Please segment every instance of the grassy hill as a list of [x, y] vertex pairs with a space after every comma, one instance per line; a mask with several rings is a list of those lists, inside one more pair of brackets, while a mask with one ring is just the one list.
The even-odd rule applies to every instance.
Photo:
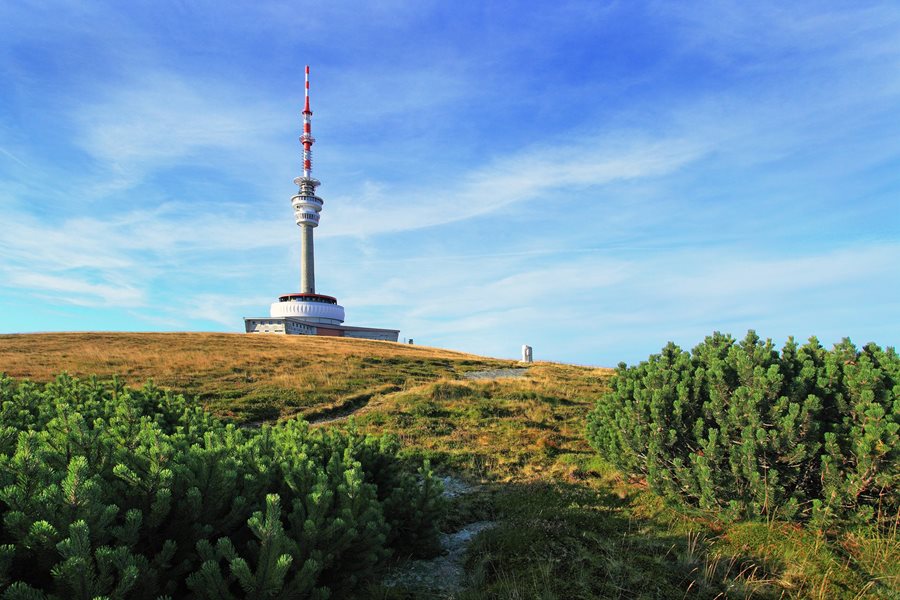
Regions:
[[[545, 363], [533, 364], [521, 378], [469, 379], [473, 372], [519, 367], [518, 363], [417, 346], [349, 339], [188, 333], [166, 334], [68, 333], [0, 336], [0, 372], [45, 382], [64, 370], [76, 376], [119, 376], [130, 384], [155, 383], [193, 397], [220, 416], [248, 423], [300, 414], [319, 427], [354, 427], [366, 431], [398, 434], [409, 456], [429, 457], [438, 471], [464, 482], [470, 493], [455, 494], [444, 528], [449, 534], [475, 522], [494, 521], [496, 526], [481, 533], [470, 547], [465, 566], [473, 586], [459, 598], [842, 598], [891, 597], [898, 588], [900, 550], [895, 531], [811, 532], [794, 525], [775, 522], [723, 523], [709, 515], [687, 515], [668, 508], [639, 481], [626, 480], [597, 457], [584, 438], [585, 415], [607, 386], [610, 370]], [[408, 586], [373, 588], [370, 598], [447, 597]]]
[[454, 378], [467, 371], [504, 367], [513, 363], [439, 349], [377, 341], [299, 336], [256, 336], [240, 334], [196, 333], [49, 333], [43, 334], [0, 335], [0, 370], [11, 376], [47, 382], [62, 371], [81, 377], [96, 375], [102, 378], [117, 376], [129, 384], [141, 385], [151, 379], [158, 385], [198, 399], [217, 415], [239, 421], [261, 420], [287, 416], [341, 403], [350, 397], [374, 393], [389, 388], [404, 389], [444, 377]]

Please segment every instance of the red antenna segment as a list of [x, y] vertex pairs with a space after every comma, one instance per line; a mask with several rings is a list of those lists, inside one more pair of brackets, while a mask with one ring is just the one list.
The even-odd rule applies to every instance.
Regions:
[[301, 140], [303, 147], [303, 177], [307, 178], [311, 177], [312, 163], [312, 154], [311, 149], [312, 145], [315, 141], [311, 134], [311, 120], [312, 112], [310, 108], [309, 87], [309, 77], [310, 69], [307, 64], [305, 71], [305, 105], [303, 113], [303, 133]]

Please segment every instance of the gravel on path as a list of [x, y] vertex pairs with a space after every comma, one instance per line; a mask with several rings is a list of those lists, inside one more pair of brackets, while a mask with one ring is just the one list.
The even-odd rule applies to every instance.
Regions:
[[463, 375], [464, 379], [475, 380], [493, 380], [503, 378], [518, 378], [525, 377], [529, 369], [524, 367], [522, 368], [510, 368], [468, 372]]
[[[466, 552], [473, 539], [480, 533], [497, 525], [497, 521], [477, 521], [466, 525], [452, 533], [441, 533], [440, 540], [443, 554], [431, 559], [411, 560], [396, 567], [381, 581], [385, 586], [392, 587], [401, 586], [408, 589], [419, 590], [427, 590], [439, 598], [452, 599], [466, 587], [466, 576], [464, 566]], [[451, 499], [480, 490], [482, 486], [470, 484], [458, 478], [448, 476], [442, 478], [445, 498]]]

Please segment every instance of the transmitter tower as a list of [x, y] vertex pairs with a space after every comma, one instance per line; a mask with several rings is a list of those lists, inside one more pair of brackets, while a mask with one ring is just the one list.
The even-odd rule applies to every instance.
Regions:
[[305, 100], [303, 113], [303, 132], [299, 139], [302, 146], [302, 175], [293, 180], [299, 189], [291, 199], [295, 220], [300, 229], [301, 237], [300, 270], [300, 293], [283, 294], [270, 308], [270, 317], [297, 317], [309, 322], [331, 325], [340, 325], [344, 320], [345, 315], [344, 308], [338, 304], [336, 298], [316, 293], [315, 282], [314, 247], [314, 229], [318, 226], [324, 202], [317, 194], [317, 189], [321, 182], [312, 177], [312, 146], [315, 141], [311, 131], [310, 85], [309, 78], [310, 68], [306, 65], [305, 76]]
[[245, 318], [245, 331], [249, 333], [272, 333], [294, 335], [318, 335], [363, 338], [397, 342], [399, 330], [344, 326], [345, 311], [336, 298], [316, 292], [314, 254], [314, 229], [318, 227], [324, 202], [316, 193], [320, 182], [312, 176], [312, 147], [315, 142], [311, 129], [312, 112], [310, 106], [310, 67], [305, 68], [305, 101], [302, 113], [303, 131], [299, 139], [302, 146], [302, 175], [293, 180], [299, 190], [290, 198], [296, 224], [300, 227], [301, 246], [300, 261], [300, 292], [281, 295], [270, 307], [270, 318], [254, 317]]
[[291, 201], [297, 225], [301, 228], [301, 293], [315, 294], [314, 246], [313, 231], [319, 224], [320, 214], [324, 201], [315, 194], [320, 182], [312, 177], [312, 146], [315, 141], [311, 132], [311, 118], [313, 113], [310, 108], [309, 83], [309, 66], [305, 67], [305, 103], [303, 113], [303, 132], [300, 139], [303, 149], [303, 175], [294, 179], [294, 183], [299, 186], [298, 192], [292, 197]]

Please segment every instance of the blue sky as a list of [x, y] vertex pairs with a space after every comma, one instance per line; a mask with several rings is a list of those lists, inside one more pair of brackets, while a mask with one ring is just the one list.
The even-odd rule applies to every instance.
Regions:
[[900, 6], [895, 2], [422, 2], [5, 2], [0, 11], [0, 332], [71, 330], [242, 331], [242, 316], [266, 316], [270, 301], [299, 287], [299, 235], [289, 204], [299, 172], [303, 66], [312, 65], [314, 169], [326, 205], [316, 235], [317, 291], [337, 296], [347, 310], [347, 324], [392, 327], [419, 343], [512, 358], [524, 342], [535, 347], [535, 358], [600, 365], [639, 361], [671, 340], [689, 348], [716, 329], [742, 336], [749, 327], [778, 342], [817, 335], [827, 346], [848, 335], [855, 342], [897, 346], [900, 321]]

